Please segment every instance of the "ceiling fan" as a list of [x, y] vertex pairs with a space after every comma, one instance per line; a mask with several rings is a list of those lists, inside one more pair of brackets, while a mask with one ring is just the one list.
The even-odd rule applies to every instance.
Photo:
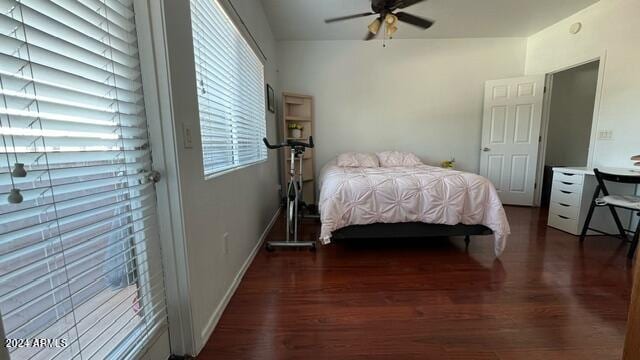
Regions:
[[385, 35], [390, 39], [397, 30], [397, 22], [399, 21], [407, 23], [425, 30], [431, 27], [434, 23], [434, 21], [397, 10], [406, 8], [426, 0], [371, 0], [371, 12], [362, 13], [326, 19], [324, 23], [330, 23], [375, 15], [379, 15], [368, 27], [369, 30], [364, 40], [371, 40], [378, 34], [382, 24], [386, 25]]

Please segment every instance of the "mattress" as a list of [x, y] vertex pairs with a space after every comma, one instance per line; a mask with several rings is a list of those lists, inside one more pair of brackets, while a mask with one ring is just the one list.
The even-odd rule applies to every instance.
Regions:
[[504, 250], [510, 230], [507, 218], [496, 190], [488, 179], [475, 174], [425, 165], [406, 167], [379, 167], [373, 168], [339, 167], [332, 161], [322, 169], [319, 178], [320, 193], [318, 205], [321, 222], [320, 241], [324, 244], [330, 243], [332, 231], [351, 225], [363, 225], [375, 223], [389, 223], [418, 222], [453, 225], [461, 223], [468, 225], [485, 225], [494, 232], [494, 251], [496, 256], [500, 256]]

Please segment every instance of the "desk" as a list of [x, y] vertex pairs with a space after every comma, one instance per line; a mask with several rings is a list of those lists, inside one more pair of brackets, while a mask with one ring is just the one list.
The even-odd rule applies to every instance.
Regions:
[[[548, 222], [548, 226], [576, 235], [580, 235], [597, 183], [592, 169], [583, 167], [554, 167]], [[618, 233], [615, 223], [608, 208], [596, 208], [590, 227], [614, 234]], [[626, 184], [608, 183], [607, 187], [611, 194], [636, 194], [638, 189], [634, 184]], [[598, 168], [603, 172], [624, 175], [640, 176], [640, 171], [632, 169], [614, 168], [604, 168]], [[628, 228], [634, 228], [631, 223], [638, 220], [632, 218], [630, 211], [618, 210], [622, 224]], [[590, 231], [587, 235], [599, 235]]]

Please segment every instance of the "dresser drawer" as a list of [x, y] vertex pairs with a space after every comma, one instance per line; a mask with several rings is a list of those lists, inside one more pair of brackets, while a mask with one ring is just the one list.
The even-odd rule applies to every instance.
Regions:
[[581, 199], [581, 192], [575, 192], [567, 190], [563, 190], [556, 188], [555, 183], [552, 189], [551, 202], [561, 203], [566, 205], [579, 206]]
[[582, 194], [583, 184], [572, 183], [559, 181], [554, 181], [552, 187], [552, 189], [556, 189], [560, 191], [574, 193]]
[[558, 171], [554, 171], [553, 180], [556, 181], [569, 183], [574, 184], [583, 184], [584, 182], [584, 175], [582, 174], [575, 174], [566, 172]]
[[565, 216], [556, 214], [549, 212], [548, 225], [558, 229], [575, 235], [579, 235], [578, 226], [578, 220], [569, 218]]
[[568, 205], [568, 204], [553, 202], [550, 203], [550, 207], [549, 211], [554, 214], [563, 216], [570, 219], [578, 219], [580, 207], [576, 205]]

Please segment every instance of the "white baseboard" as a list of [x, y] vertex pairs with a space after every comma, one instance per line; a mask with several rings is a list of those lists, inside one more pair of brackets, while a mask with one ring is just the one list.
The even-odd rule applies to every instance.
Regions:
[[266, 237], [275, 223], [282, 209], [278, 208], [267, 226], [261, 235], [257, 243], [244, 263], [236, 275], [231, 285], [225, 294], [222, 300], [218, 305], [201, 333], [200, 343], [198, 347], [198, 354], [206, 343], [216, 326], [221, 316], [240, 283], [245, 273], [260, 249]]

